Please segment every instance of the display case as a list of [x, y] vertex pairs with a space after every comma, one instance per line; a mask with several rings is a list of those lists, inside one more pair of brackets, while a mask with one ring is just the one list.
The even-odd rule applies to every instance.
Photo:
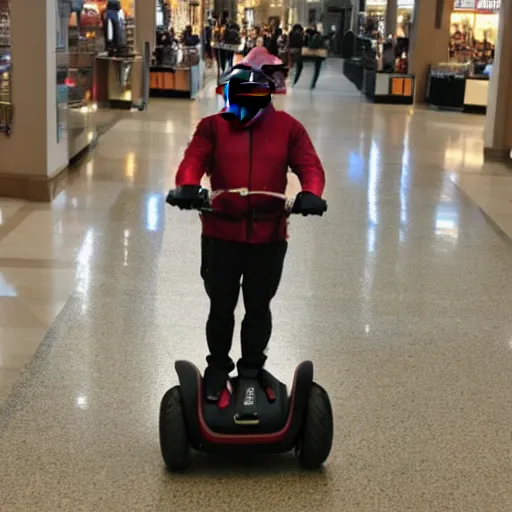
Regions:
[[192, 47], [182, 46], [173, 49], [170, 47], [163, 49], [168, 55], [158, 64], [151, 66], [150, 71], [150, 94], [154, 97], [171, 97], [182, 96], [194, 99], [202, 86], [203, 76], [203, 68], [204, 64], [200, 55], [200, 45]]
[[489, 79], [488, 75], [482, 74], [473, 74], [473, 66], [471, 63], [442, 63], [430, 68], [426, 99], [427, 103], [438, 108], [485, 113], [488, 101]]
[[400, 104], [413, 104], [414, 100], [415, 80], [413, 75], [398, 73], [391, 73], [373, 70], [364, 70], [363, 91], [371, 101], [377, 103]]
[[470, 74], [470, 64], [448, 63], [441, 63], [430, 67], [429, 76], [427, 87], [426, 102], [432, 105], [443, 108], [462, 109], [464, 104], [464, 94], [466, 77]]
[[98, 106], [105, 108], [128, 109], [136, 108], [143, 109], [145, 102], [144, 85], [145, 63], [143, 58], [138, 56], [134, 57], [109, 57], [105, 55], [99, 55], [95, 58], [94, 65], [94, 99]]

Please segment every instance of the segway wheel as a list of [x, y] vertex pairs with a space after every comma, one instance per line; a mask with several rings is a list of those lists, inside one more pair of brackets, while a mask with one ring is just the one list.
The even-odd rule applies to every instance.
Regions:
[[298, 446], [298, 456], [300, 465], [306, 469], [319, 469], [328, 457], [332, 446], [333, 434], [333, 415], [330, 400], [327, 393], [322, 387], [313, 382], [304, 419], [304, 424]]
[[168, 391], [164, 396], [161, 403], [159, 428], [160, 432], [160, 445], [163, 458], [168, 468], [173, 471], [184, 470], [187, 466], [190, 451], [190, 447], [182, 403], [181, 391], [179, 386], [175, 386]]

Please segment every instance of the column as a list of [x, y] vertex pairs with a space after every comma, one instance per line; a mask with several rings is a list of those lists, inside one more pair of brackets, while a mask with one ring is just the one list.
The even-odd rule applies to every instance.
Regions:
[[150, 42], [150, 56], [154, 49], [156, 37], [156, 0], [135, 0], [135, 24], [136, 46], [136, 51], [140, 54], [142, 54], [144, 49], [144, 42]]
[[225, 11], [229, 12], [229, 17], [232, 19], [236, 19], [237, 8], [237, 4], [236, 0], [215, 0], [214, 4], [215, 12], [221, 20], [224, 12]]
[[495, 56], [489, 87], [488, 103], [484, 136], [484, 158], [489, 161], [511, 161], [510, 152], [512, 148], [512, 103], [510, 92], [512, 85], [512, 68], [510, 64], [512, 60], [512, 33], [509, 26], [512, 21], [512, 2], [502, 0], [499, 15], [499, 25]]
[[14, 108], [14, 116], [11, 137], [0, 136], [0, 196], [24, 198], [29, 200], [48, 201], [55, 195], [63, 181], [68, 162], [67, 133], [62, 129], [58, 137], [57, 116], [57, 91], [56, 87], [57, 59], [56, 49], [57, 39], [57, 31], [61, 28], [57, 0], [16, 0], [11, 2], [11, 52], [13, 69], [12, 76], [12, 100]]
[[447, 60], [448, 56], [450, 17], [453, 7], [453, 0], [415, 0], [413, 25], [410, 44], [409, 67], [409, 72], [414, 74], [416, 82], [415, 93], [415, 103], [421, 103], [425, 101], [429, 65], [434, 65]]
[[385, 34], [384, 34], [386, 38], [391, 35], [393, 37], [395, 36], [397, 25], [397, 0], [387, 0], [386, 8], [385, 23]]

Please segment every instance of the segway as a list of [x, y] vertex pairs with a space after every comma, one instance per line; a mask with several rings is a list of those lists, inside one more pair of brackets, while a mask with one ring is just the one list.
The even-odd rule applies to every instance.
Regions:
[[[313, 364], [309, 361], [302, 362], [296, 369], [289, 395], [286, 385], [265, 370], [257, 371], [239, 368], [237, 376], [229, 380], [218, 401], [210, 402], [206, 400], [201, 373], [192, 363], [182, 360], [175, 363], [175, 368], [179, 378], [179, 385], [171, 388], [164, 396], [161, 403], [159, 427], [161, 452], [167, 467], [173, 471], [186, 469], [191, 448], [197, 451], [211, 453], [237, 452], [280, 453], [295, 451], [301, 466], [307, 469], [319, 469], [330, 454], [333, 437], [333, 413], [327, 392], [313, 380]], [[284, 215], [290, 215], [294, 203], [284, 195], [270, 192], [258, 192], [245, 189], [233, 189], [212, 193], [204, 192], [204, 204], [195, 208], [204, 214], [226, 215], [212, 208], [212, 201], [218, 194], [235, 193], [242, 195], [260, 194], [280, 198], [285, 201]], [[168, 204], [175, 205], [172, 190], [167, 199]]]

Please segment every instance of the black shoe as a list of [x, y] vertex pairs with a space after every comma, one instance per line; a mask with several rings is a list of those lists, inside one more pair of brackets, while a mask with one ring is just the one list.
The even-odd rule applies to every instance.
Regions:
[[226, 386], [229, 379], [229, 372], [225, 370], [221, 370], [211, 367], [207, 367], [205, 371], [203, 381], [205, 390], [205, 394], [206, 400], [212, 402], [216, 402], [219, 400], [221, 393]]

